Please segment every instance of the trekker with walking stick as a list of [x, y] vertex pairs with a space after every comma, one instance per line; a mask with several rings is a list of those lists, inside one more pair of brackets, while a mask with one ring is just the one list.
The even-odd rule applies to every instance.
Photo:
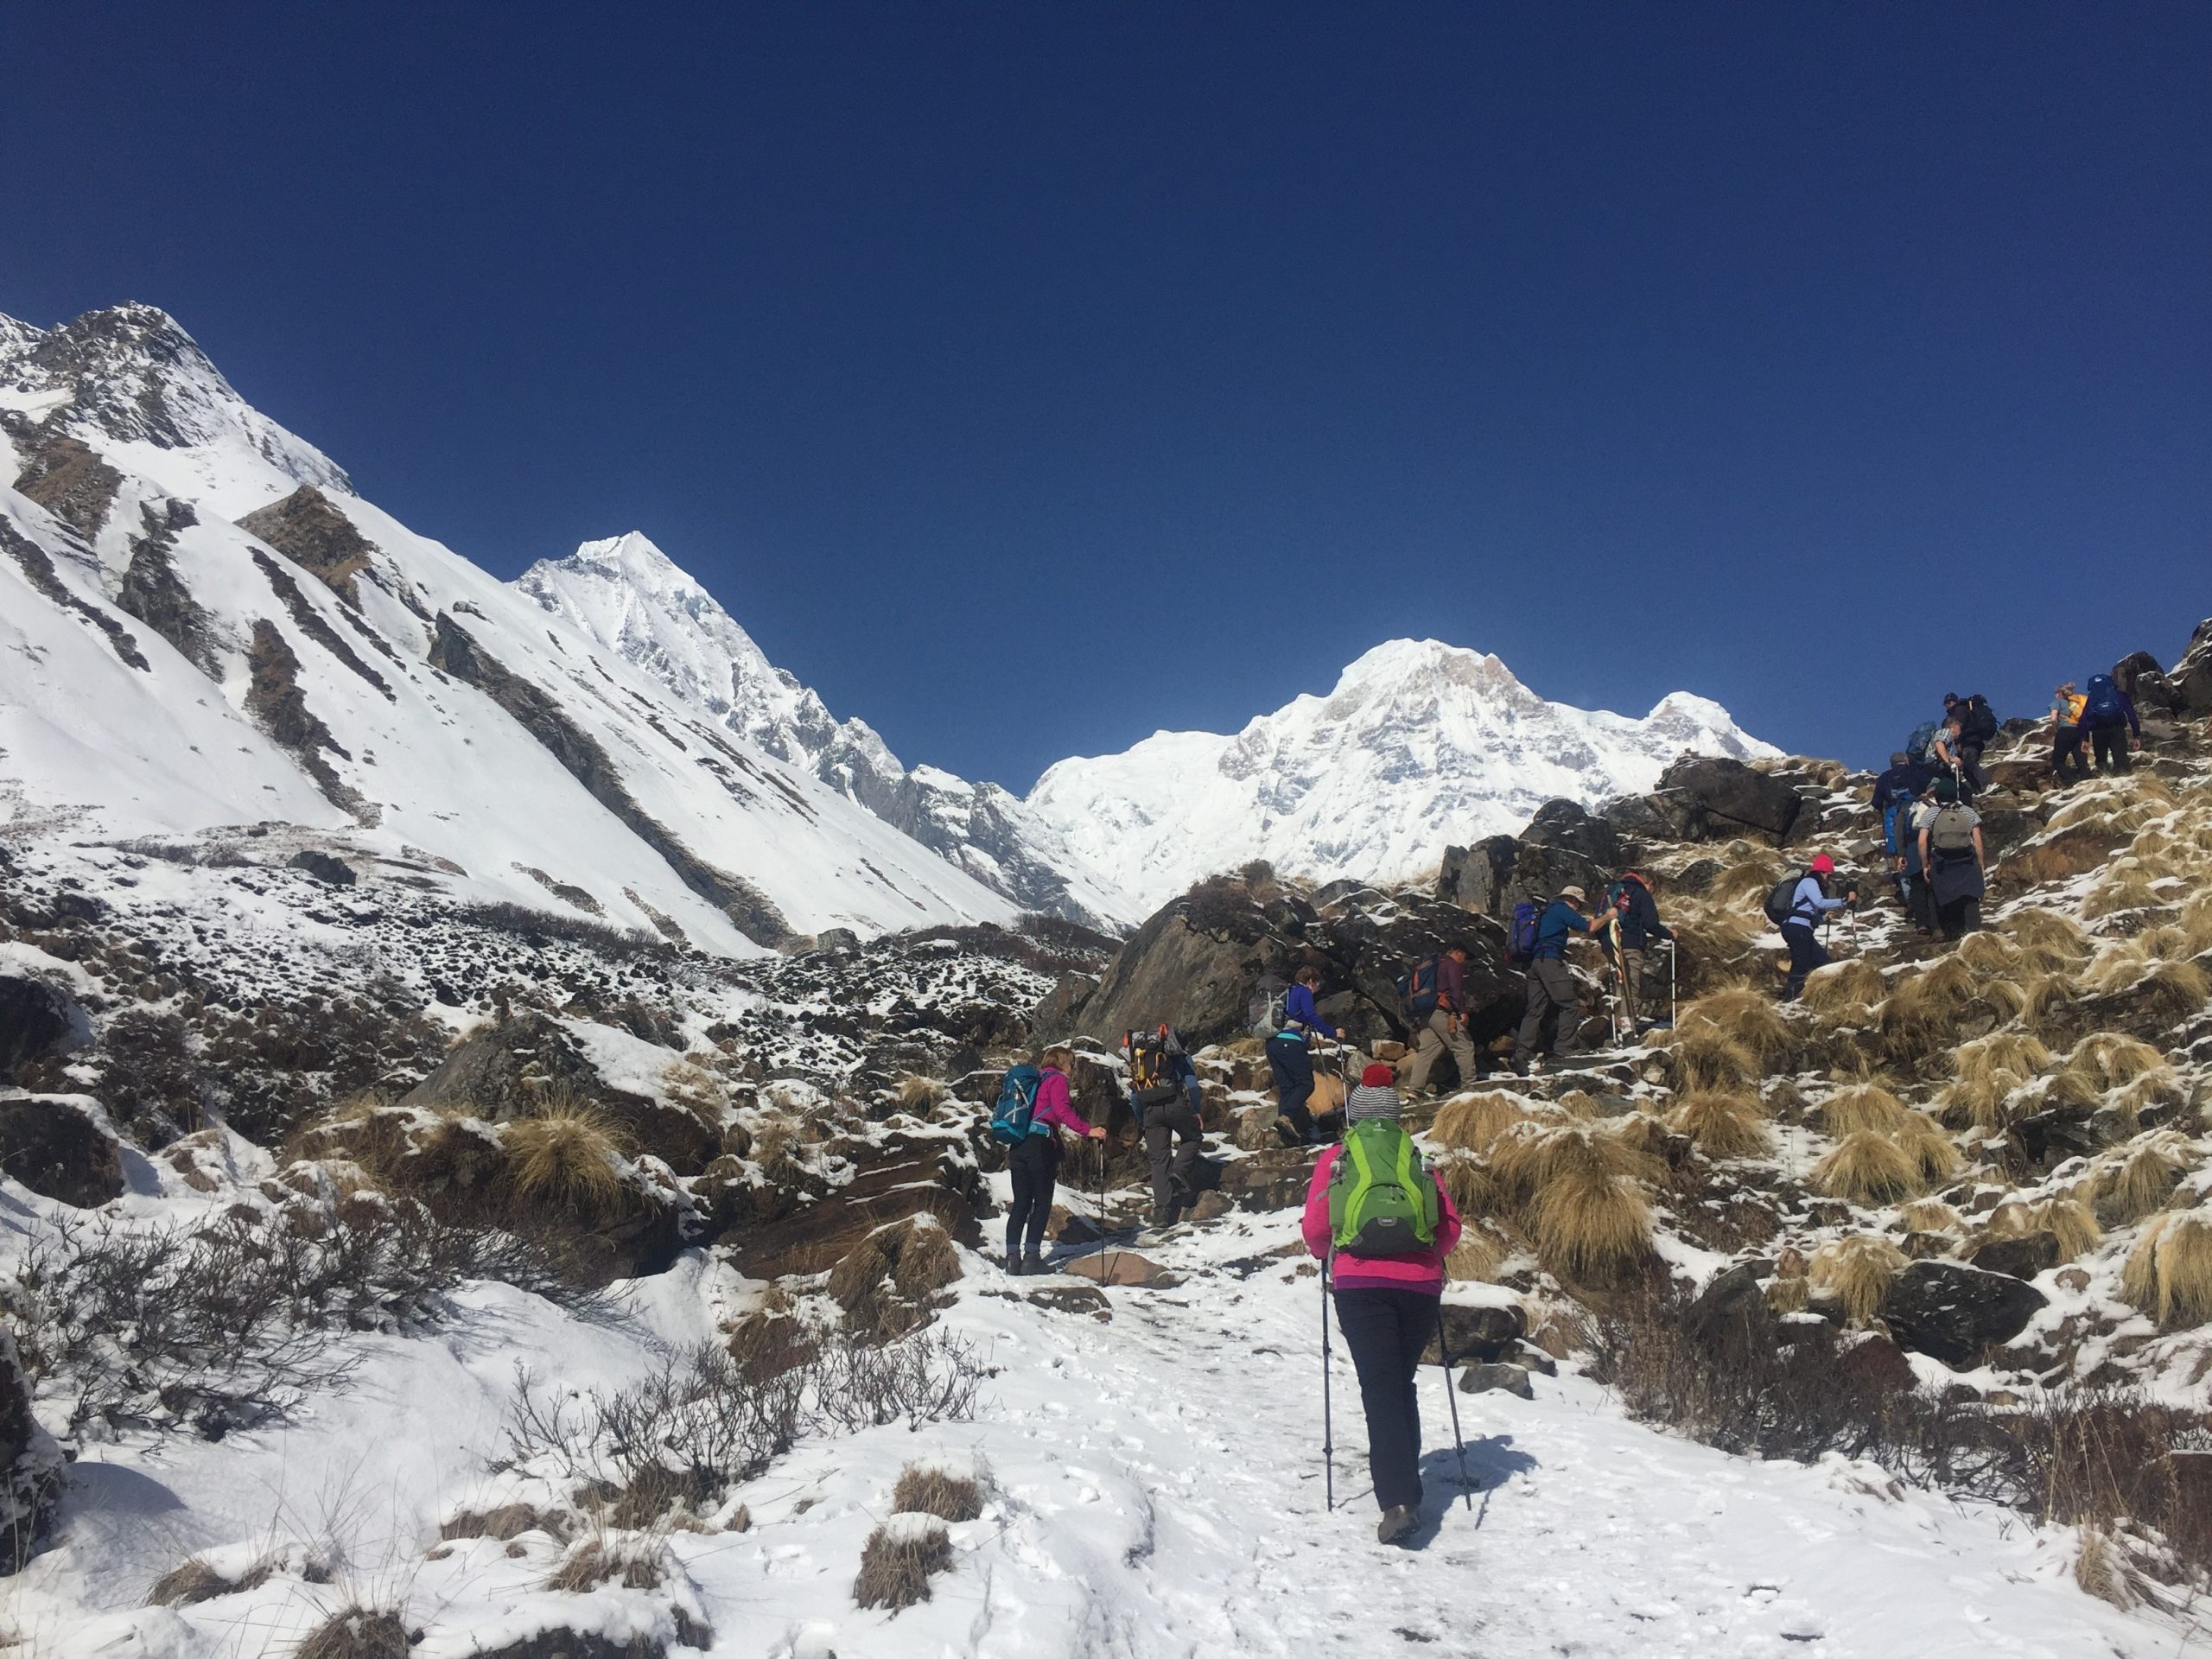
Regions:
[[1440, 1325], [1444, 1261], [1461, 1234], [1460, 1217], [1398, 1121], [1402, 1104], [1388, 1064], [1368, 1066], [1347, 1105], [1348, 1127], [1344, 1143], [1322, 1153], [1309, 1188], [1301, 1231], [1311, 1253], [1325, 1262], [1325, 1287], [1355, 1366], [1369, 1433], [1370, 1477], [1382, 1517], [1376, 1532], [1379, 1542], [1396, 1543], [1417, 1527], [1423, 1491], [1419, 1467], [1421, 1434], [1415, 1378], [1421, 1356]]
[[[1052, 1046], [1042, 1053], [1040, 1071], [1026, 1109], [1018, 1103], [1010, 1109], [1004, 1098], [994, 1116], [993, 1133], [1012, 1141], [1007, 1162], [1014, 1185], [1006, 1238], [1007, 1272], [1017, 1274], [1043, 1272], [1040, 1247], [1052, 1208], [1060, 1156], [1058, 1128], [1096, 1141], [1106, 1139], [1106, 1128], [1090, 1125], [1073, 1109], [1065, 1069], [1073, 1064], [1073, 1052], [1066, 1046]], [[1000, 1115], [1007, 1118], [1007, 1133], [1001, 1133]]]

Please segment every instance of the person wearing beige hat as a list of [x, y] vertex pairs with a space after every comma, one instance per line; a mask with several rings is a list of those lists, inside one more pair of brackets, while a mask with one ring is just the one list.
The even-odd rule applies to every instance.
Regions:
[[1592, 936], [1598, 926], [1586, 913], [1587, 896], [1580, 886], [1569, 885], [1545, 908], [1538, 920], [1536, 940], [1528, 969], [1526, 1011], [1516, 1036], [1513, 1054], [1514, 1070], [1524, 1076], [1539, 1063], [1544, 1052], [1556, 1044], [1560, 1020], [1580, 1023], [1580, 1001], [1573, 980], [1565, 960], [1568, 938], [1575, 932]]

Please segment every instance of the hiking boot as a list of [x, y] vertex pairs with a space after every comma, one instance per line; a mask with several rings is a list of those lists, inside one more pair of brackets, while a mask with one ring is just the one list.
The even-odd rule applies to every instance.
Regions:
[[1025, 1256], [1020, 1271], [1025, 1274], [1038, 1274], [1046, 1271], [1039, 1255], [1032, 1252]]
[[1005, 1260], [1005, 1270], [1009, 1276], [1020, 1276], [1027, 1271], [1021, 1257], [1017, 1254], [1009, 1251]]
[[1173, 1227], [1176, 1223], [1179, 1211], [1176, 1206], [1164, 1208], [1155, 1207], [1150, 1213], [1149, 1226], [1156, 1231], [1164, 1231]]
[[1274, 1128], [1282, 1144], [1288, 1147], [1295, 1147], [1304, 1144], [1304, 1137], [1291, 1119], [1286, 1116], [1279, 1116], [1274, 1123]]
[[1410, 1505], [1399, 1505], [1385, 1510], [1378, 1524], [1377, 1535], [1378, 1543], [1386, 1545], [1396, 1543], [1414, 1531], [1419, 1522], [1419, 1511]]

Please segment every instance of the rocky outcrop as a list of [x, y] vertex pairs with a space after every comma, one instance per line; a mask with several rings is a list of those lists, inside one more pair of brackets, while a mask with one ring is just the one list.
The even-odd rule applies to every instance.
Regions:
[[358, 576], [370, 569], [376, 549], [316, 486], [305, 484], [291, 494], [239, 518], [236, 523], [324, 584], [349, 606], [359, 606]]
[[97, 537], [105, 522], [123, 478], [81, 440], [26, 423], [10, 428], [10, 436], [25, 461], [13, 486], [19, 493], [41, 505], [89, 543]]
[[[292, 578], [266, 555], [256, 550], [253, 560], [302, 633], [369, 683], [390, 702], [397, 700], [391, 685], [351, 647], [307, 601]], [[367, 638], [380, 639], [372, 632]]]
[[103, 610], [79, 597], [61, 582], [51, 559], [42, 549], [14, 529], [4, 518], [0, 518], [0, 549], [16, 563], [33, 588], [50, 602], [76, 616], [101, 632], [120, 661], [131, 669], [151, 673], [151, 666], [131, 632]]
[[1683, 816], [1683, 840], [1726, 839], [1742, 836], [1764, 837], [1778, 845], [1785, 841], [1801, 810], [1801, 798], [1789, 784], [1742, 762], [1721, 757], [1690, 757], [1676, 762], [1663, 773], [1655, 794], [1686, 802], [1693, 810]]
[[353, 757], [338, 743], [327, 724], [309, 709], [299, 682], [301, 663], [279, 629], [266, 619], [256, 620], [247, 657], [251, 677], [244, 708], [271, 740], [290, 754], [327, 799], [367, 823], [372, 809], [367, 802], [340, 777], [326, 756], [333, 753], [350, 761]]
[[2199, 623], [2186, 651], [2169, 676], [2177, 693], [2178, 712], [2186, 719], [2195, 720], [2212, 715], [2212, 618]]
[[749, 881], [706, 863], [636, 803], [624, 785], [615, 765], [597, 741], [574, 723], [553, 698], [492, 658], [451, 616], [441, 612], [435, 620], [430, 664], [483, 692], [531, 734], [589, 793], [657, 852], [689, 888], [723, 911], [745, 936], [772, 948], [792, 936], [792, 931], [775, 905]]
[[172, 555], [177, 532], [198, 522], [194, 510], [185, 502], [171, 499], [159, 512], [150, 503], [141, 506], [143, 533], [131, 539], [131, 555], [115, 599], [118, 607], [153, 629], [204, 674], [220, 679], [211, 621], [175, 570]]
[[121, 1196], [125, 1189], [118, 1143], [104, 1126], [89, 1102], [64, 1096], [28, 1095], [0, 1098], [0, 1173], [39, 1194], [76, 1207], [92, 1208]]
[[462, 1039], [435, 1070], [397, 1103], [431, 1109], [464, 1108], [489, 1121], [500, 1122], [532, 1114], [549, 1098], [564, 1096], [588, 1103], [602, 1103], [613, 1096], [576, 1042], [559, 1021], [536, 1011], [522, 1011], [483, 1025]]
[[90, 1019], [72, 996], [49, 982], [14, 975], [0, 975], [0, 1082], [13, 1081], [18, 1068], [79, 1048], [91, 1039]]
[[2043, 1294], [2017, 1277], [1942, 1261], [1926, 1260], [1910, 1262], [1894, 1280], [1880, 1307], [1880, 1316], [1900, 1346], [1929, 1355], [1956, 1370], [1972, 1367], [1986, 1348], [2016, 1338], [2048, 1300]]

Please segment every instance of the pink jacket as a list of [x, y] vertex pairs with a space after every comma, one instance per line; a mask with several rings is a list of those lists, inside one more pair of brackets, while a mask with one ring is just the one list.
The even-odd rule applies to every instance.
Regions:
[[1044, 1069], [1032, 1113], [1032, 1133], [1039, 1133], [1039, 1125], [1063, 1128], [1078, 1135], [1088, 1135], [1091, 1125], [1072, 1109], [1069, 1081], [1065, 1074], [1055, 1069]]
[[[1440, 1293], [1444, 1281], [1444, 1262], [1461, 1235], [1462, 1224], [1448, 1192], [1440, 1185], [1440, 1223], [1436, 1239], [1429, 1248], [1391, 1257], [1336, 1256], [1332, 1280], [1337, 1288], [1392, 1288]], [[1327, 1258], [1332, 1247], [1328, 1192], [1335, 1161], [1343, 1154], [1341, 1147], [1332, 1146], [1318, 1159], [1303, 1213], [1302, 1236], [1314, 1257]]]

